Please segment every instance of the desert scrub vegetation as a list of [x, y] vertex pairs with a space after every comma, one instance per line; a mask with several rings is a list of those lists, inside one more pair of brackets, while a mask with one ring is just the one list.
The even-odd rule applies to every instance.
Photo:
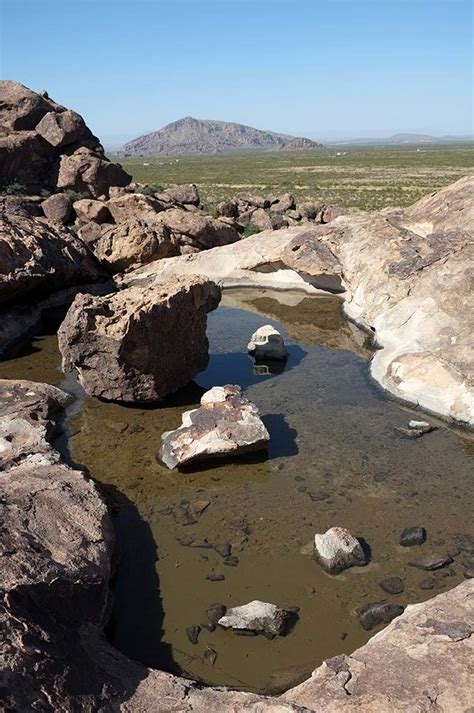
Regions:
[[24, 184], [18, 181], [12, 181], [10, 182], [0, 183], [0, 194], [9, 196], [16, 195], [27, 195], [28, 191]]
[[383, 147], [344, 147], [345, 156], [336, 156], [341, 147], [333, 147], [315, 151], [271, 152], [239, 152], [225, 154], [181, 156], [179, 160], [147, 157], [119, 158], [123, 167], [137, 181], [152, 184], [158, 182], [165, 186], [183, 183], [196, 183], [200, 191], [202, 203], [214, 205], [243, 191], [267, 194], [289, 192], [294, 194], [298, 201], [309, 201], [317, 203], [336, 203], [368, 210], [397, 205], [406, 206], [426, 194], [436, 190], [473, 171], [474, 162], [474, 144], [450, 145]]

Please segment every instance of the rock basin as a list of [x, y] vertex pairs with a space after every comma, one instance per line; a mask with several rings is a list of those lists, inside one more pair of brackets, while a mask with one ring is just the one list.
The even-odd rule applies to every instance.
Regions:
[[[366, 336], [343, 319], [336, 298], [310, 298], [291, 293], [231, 291], [209, 319], [210, 365], [196, 380], [196, 385], [183, 391], [159, 409], [135, 409], [86, 398], [76, 403], [69, 417], [69, 451], [75, 461], [87, 465], [114, 508], [121, 560], [117, 575], [113, 616], [108, 634], [112, 642], [126, 654], [154, 667], [181, 672], [208, 682], [259, 691], [278, 692], [303, 679], [325, 658], [352, 651], [370, 638], [357, 621], [356, 608], [382, 600], [379, 582], [389, 576], [401, 576], [405, 591], [395, 597], [397, 606], [424, 600], [461, 582], [467, 553], [458, 552], [449, 568], [433, 571], [434, 589], [426, 591], [418, 587], [428, 574], [407, 563], [433, 551], [453, 551], [457, 533], [469, 533], [473, 497], [469, 479], [474, 449], [471, 436], [442, 424], [428, 438], [401, 440], [393, 429], [423, 415], [390, 401], [368, 378]], [[241, 462], [214, 463], [206, 469], [190, 467], [186, 475], [169, 472], [154, 460], [162, 431], [179, 426], [182, 412], [196, 405], [204, 389], [229, 382], [241, 384], [259, 408], [272, 437], [268, 458], [251, 456]], [[197, 645], [190, 644], [185, 628], [206, 622], [206, 611], [214, 601], [229, 606], [254, 599], [299, 605], [299, 621], [288, 637], [272, 640], [227, 636], [228, 632], [202, 629]], [[366, 539], [372, 549], [371, 565], [347, 571], [333, 581], [301, 550], [315, 535], [338, 523]], [[62, 380], [54, 336], [36, 340], [24, 356], [0, 365], [0, 376], [36, 379], [58, 384]], [[283, 333], [291, 354], [281, 374], [255, 375], [245, 342], [259, 325], [271, 322]], [[399, 546], [400, 531], [420, 522], [429, 533], [426, 544], [406, 549]], [[174, 516], [177, 508], [189, 505], [195, 521], [186, 525]], [[75, 382], [65, 381], [66, 388], [75, 390]], [[210, 646], [217, 658], [204, 655]], [[315, 491], [326, 496], [313, 499]]]

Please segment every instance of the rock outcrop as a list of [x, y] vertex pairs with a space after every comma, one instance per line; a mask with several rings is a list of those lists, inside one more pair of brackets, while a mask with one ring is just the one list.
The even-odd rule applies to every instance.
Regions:
[[80, 382], [88, 394], [110, 400], [129, 402], [147, 402], [159, 400], [190, 382], [196, 374], [206, 368], [208, 362], [207, 313], [217, 307], [220, 299], [220, 289], [212, 282], [198, 276], [179, 278], [169, 285], [127, 289], [114, 294], [101, 297], [80, 294], [74, 300], [58, 332], [59, 347], [62, 354], [64, 371], [77, 370]]
[[176, 430], [163, 433], [161, 441], [160, 459], [170, 469], [184, 465], [189, 462], [214, 457], [232, 456], [264, 449], [267, 447], [270, 437], [268, 432], [260, 418], [257, 407], [243, 396], [239, 386], [228, 385], [223, 387], [215, 386], [201, 397], [201, 407], [184, 413], [182, 417], [182, 425]]
[[434, 711], [441, 713], [464, 713], [472, 704], [472, 646], [474, 627], [474, 582], [466, 581], [455, 588], [421, 604], [411, 605], [385, 629], [371, 638], [369, 642], [349, 656], [342, 655], [326, 660], [307, 681], [285, 693], [280, 699], [326, 713], [356, 712], [373, 713], [392, 713], [396, 711]]
[[70, 231], [58, 225], [54, 226], [35, 218], [3, 212], [0, 218], [0, 304], [46, 294], [55, 290], [82, 283], [89, 283], [99, 279], [103, 274], [99, 264], [81, 240]]
[[[85, 473], [65, 465], [49, 443], [68, 396], [54, 387], [29, 381], [4, 381], [0, 381], [0, 445], [15, 443], [7, 457], [5, 449], [0, 470], [2, 486], [1, 518], [4, 540], [0, 558], [2, 640], [0, 644], [2, 702], [8, 710], [109, 710], [136, 713], [152, 710], [168, 713], [179, 710], [216, 712], [248, 710], [257, 713], [332, 713], [349, 712], [386, 713], [411, 709], [444, 713], [463, 713], [472, 703], [472, 641], [474, 630], [474, 580], [469, 580], [425, 603], [408, 606], [404, 613], [350, 656], [342, 655], [326, 660], [306, 681], [277, 698], [206, 686], [134, 663], [108, 644], [102, 632], [107, 619], [113, 536], [111, 519], [97, 489]], [[216, 607], [215, 623], [224, 615], [223, 608]], [[28, 435], [20, 438], [19, 423]]]
[[119, 165], [109, 162], [99, 141], [88, 128], [80, 115], [64, 107], [16, 82], [0, 80], [0, 159], [2, 183], [7, 184], [17, 182], [30, 191], [53, 190], [60, 188], [86, 192], [94, 196], [107, 195], [111, 185], [126, 186], [132, 179]]
[[145, 279], [170, 280], [177, 274], [199, 272], [227, 286], [254, 286], [299, 289], [315, 294], [322, 289], [342, 293], [346, 314], [373, 335], [380, 347], [371, 363], [371, 375], [385, 388], [405, 401], [464, 425], [474, 425], [474, 355], [470, 338], [474, 330], [474, 311], [472, 303], [474, 271], [474, 177], [466, 177], [406, 209], [344, 215], [325, 225], [260, 233], [236, 244], [193, 255], [163, 261], [127, 277], [128, 285]]

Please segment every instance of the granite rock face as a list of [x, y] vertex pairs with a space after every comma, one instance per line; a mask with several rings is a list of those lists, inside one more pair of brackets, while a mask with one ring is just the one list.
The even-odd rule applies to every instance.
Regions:
[[93, 282], [101, 277], [103, 273], [97, 260], [79, 238], [64, 227], [51, 225], [44, 221], [29, 217], [4, 212], [0, 217], [0, 303], [10, 302], [39, 294], [44, 294], [76, 284]]
[[58, 332], [59, 347], [62, 354], [64, 371], [77, 370], [80, 382], [88, 394], [110, 400], [129, 402], [147, 402], [159, 400], [190, 382], [196, 374], [206, 368], [208, 362], [207, 313], [217, 307], [220, 299], [220, 288], [201, 276], [179, 278], [172, 284], [162, 286], [136, 287], [102, 297], [78, 295], [71, 306]]
[[202, 396], [200, 407], [183, 414], [181, 427], [173, 431], [163, 433], [160, 452], [160, 458], [170, 469], [184, 465], [189, 462], [214, 457], [221, 457], [237, 455], [263, 449], [267, 446], [270, 436], [259, 416], [257, 407], [243, 396], [239, 386], [228, 385], [223, 387], [213, 387]]

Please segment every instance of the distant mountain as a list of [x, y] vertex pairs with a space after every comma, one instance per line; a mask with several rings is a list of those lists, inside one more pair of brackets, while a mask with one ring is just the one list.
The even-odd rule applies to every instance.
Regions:
[[192, 117], [186, 117], [163, 127], [158, 131], [139, 137], [126, 143], [122, 148], [120, 153], [124, 155], [144, 155], [151, 156], [155, 155], [198, 154], [226, 152], [245, 149], [257, 149], [276, 150], [289, 146], [296, 141], [309, 143], [303, 148], [320, 148], [320, 144], [307, 139], [257, 129], [237, 123], [208, 120], [199, 120]]
[[412, 133], [400, 133], [389, 137], [383, 138], [370, 138], [348, 139], [329, 142], [333, 145], [370, 145], [374, 144], [379, 145], [409, 145], [432, 144], [467, 143], [474, 142], [474, 136], [450, 136], [450, 135], [438, 137], [429, 135]]

